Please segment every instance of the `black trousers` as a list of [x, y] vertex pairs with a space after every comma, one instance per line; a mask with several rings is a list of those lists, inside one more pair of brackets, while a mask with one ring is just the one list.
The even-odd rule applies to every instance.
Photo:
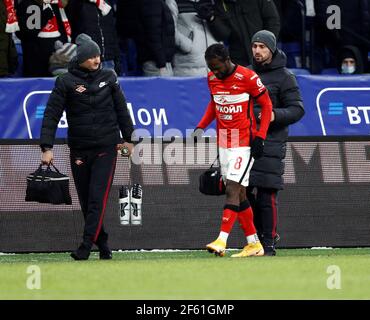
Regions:
[[83, 242], [91, 247], [94, 242], [98, 245], [107, 242], [108, 235], [104, 228], [103, 221], [104, 216], [110, 190], [113, 180], [116, 164], [117, 156], [116, 145], [111, 146], [85, 150], [79, 150], [73, 149], [70, 153], [70, 157], [72, 172], [85, 222], [83, 237]]
[[262, 242], [264, 246], [269, 247], [274, 246], [274, 238], [276, 235], [277, 230], [278, 214], [278, 205], [277, 198], [278, 190], [274, 189], [254, 187], [256, 188], [249, 187], [247, 190], [247, 197], [252, 207], [254, 215], [254, 223], [257, 230], [258, 235]]

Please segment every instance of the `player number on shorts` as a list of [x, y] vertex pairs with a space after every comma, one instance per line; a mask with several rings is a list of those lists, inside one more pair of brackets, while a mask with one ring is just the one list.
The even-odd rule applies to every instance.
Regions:
[[238, 170], [241, 168], [242, 158], [243, 157], [238, 157], [236, 160], [234, 167], [237, 171]]

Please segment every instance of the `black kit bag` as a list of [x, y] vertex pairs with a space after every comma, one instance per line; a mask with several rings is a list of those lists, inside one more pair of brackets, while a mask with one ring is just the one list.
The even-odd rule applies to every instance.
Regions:
[[214, 165], [215, 161], [211, 166], [211, 167], [204, 172], [199, 176], [199, 191], [204, 194], [207, 195], [217, 195], [215, 196], [223, 195], [225, 194], [226, 188], [221, 175], [220, 167], [214, 167]]
[[[29, 201], [42, 203], [59, 204], [64, 204], [71, 205], [72, 201], [69, 189], [69, 176], [62, 174], [53, 164], [49, 165], [44, 170], [41, 163], [39, 168], [34, 172], [27, 176], [27, 185], [25, 201]], [[51, 166], [53, 167], [55, 171], [52, 170]]]

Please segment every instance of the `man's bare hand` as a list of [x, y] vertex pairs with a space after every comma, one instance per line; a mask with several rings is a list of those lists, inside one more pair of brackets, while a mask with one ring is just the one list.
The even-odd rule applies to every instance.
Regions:
[[134, 150], [134, 145], [131, 143], [126, 142], [122, 144], [117, 144], [117, 149], [120, 153], [123, 156], [127, 156], [127, 157], [131, 156]]
[[52, 163], [54, 158], [53, 155], [53, 151], [49, 150], [48, 150], [44, 152], [42, 152], [41, 157], [41, 163], [45, 165], [48, 165]]

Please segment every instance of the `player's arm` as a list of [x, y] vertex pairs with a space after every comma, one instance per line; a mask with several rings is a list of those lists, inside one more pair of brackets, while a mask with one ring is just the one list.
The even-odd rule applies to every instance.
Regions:
[[250, 93], [251, 95], [261, 107], [261, 114], [259, 130], [257, 131], [255, 136], [251, 142], [251, 154], [254, 159], [258, 159], [263, 156], [264, 141], [267, 135], [267, 131], [271, 121], [272, 111], [272, 103], [267, 90], [258, 76], [254, 71], [250, 79]]
[[199, 123], [198, 122], [197, 128], [205, 129], [215, 118], [216, 117], [215, 106], [215, 102], [211, 99], [203, 116]]
[[267, 131], [271, 121], [272, 111], [272, 103], [267, 90], [266, 88], [260, 95], [255, 98], [256, 102], [261, 106], [261, 114], [259, 130], [257, 131], [256, 136], [257, 136], [263, 139], [266, 139]]
[[272, 103], [266, 88], [259, 77], [256, 73], [252, 71], [250, 76], [249, 87], [249, 93], [261, 107], [261, 113], [259, 130], [257, 131], [256, 136], [261, 138], [264, 140], [266, 139], [267, 131], [271, 121], [272, 111]]

